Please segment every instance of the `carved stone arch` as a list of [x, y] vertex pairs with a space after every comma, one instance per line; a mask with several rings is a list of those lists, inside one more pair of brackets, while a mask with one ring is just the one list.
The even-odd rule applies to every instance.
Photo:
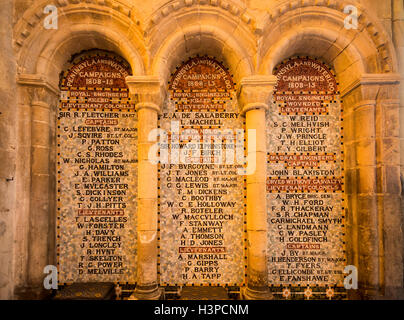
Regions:
[[[228, 67], [234, 81], [240, 83], [242, 79], [255, 73], [256, 50], [255, 36], [248, 25], [251, 21], [249, 17], [247, 23], [239, 16], [242, 12], [223, 1], [185, 1], [170, 2], [164, 7], [156, 11], [154, 15], [159, 15], [158, 19], [152, 17], [147, 33], [147, 45], [151, 63], [147, 69], [150, 76], [144, 77], [128, 77], [127, 82], [132, 93], [139, 101], [137, 107], [139, 114], [139, 123], [150, 129], [157, 128], [157, 113], [161, 111], [164, 99], [165, 91], [170, 76], [177, 66], [191, 57], [198, 55], [206, 55], [214, 57], [226, 67]], [[159, 295], [157, 287], [157, 260], [150, 257], [146, 259], [140, 269], [145, 270], [139, 278], [136, 296], [154, 299]], [[149, 180], [151, 176], [155, 180], [148, 184], [149, 190], [143, 190], [150, 195], [147, 201], [157, 203], [157, 195], [155, 191], [157, 187], [157, 166], [149, 166], [144, 170]], [[152, 236], [157, 233], [149, 232], [145, 237], [149, 242], [144, 241], [144, 247], [157, 252], [157, 242]], [[153, 220], [157, 215], [157, 204], [144, 205], [143, 210], [147, 210], [149, 219]], [[141, 148], [145, 148], [144, 154], [148, 154], [148, 144], [145, 136], [143, 141], [139, 138]], [[152, 231], [157, 231], [157, 226], [155, 225]], [[234, 10], [230, 14], [226, 9]]]
[[16, 273], [16, 294], [20, 296], [26, 289], [39, 295], [43, 293], [43, 267], [49, 264], [56, 265], [55, 221], [56, 199], [55, 191], [56, 185], [56, 128], [56, 108], [59, 96], [59, 76], [72, 56], [85, 50], [96, 49], [111, 51], [121, 56], [131, 65], [132, 72], [139, 75], [144, 74], [147, 57], [140, 27], [131, 14], [131, 9], [115, 1], [89, 1], [84, 5], [80, 1], [56, 1], [58, 17], [58, 30], [46, 30], [43, 25], [44, 17], [43, 8], [50, 3], [38, 0], [31, 9], [27, 10], [14, 29], [16, 39], [14, 46], [18, 66], [17, 75], [18, 120], [19, 126], [26, 129], [19, 131], [19, 139], [21, 146], [18, 150], [18, 157], [25, 159], [17, 165], [16, 174], [21, 183], [17, 186], [18, 193], [23, 200], [16, 210], [18, 222], [16, 228], [21, 231], [17, 233], [14, 240], [21, 244], [15, 252], [16, 263], [21, 266]]
[[[284, 60], [294, 56], [310, 56], [326, 62], [336, 73], [343, 102], [344, 116], [345, 192], [347, 203], [345, 210], [347, 218], [347, 251], [348, 263], [358, 267], [359, 290], [349, 292], [352, 298], [396, 297], [400, 295], [403, 280], [403, 276], [399, 266], [403, 256], [402, 252], [394, 248], [404, 240], [400, 224], [400, 203], [401, 185], [400, 181], [399, 113], [399, 94], [400, 76], [396, 73], [398, 69], [396, 55], [390, 36], [365, 9], [357, 5], [360, 14], [358, 29], [345, 30], [343, 8], [348, 4], [331, 1], [308, 1], [301, 2], [296, 1], [284, 3], [271, 14], [264, 25], [260, 49], [261, 64], [259, 70], [259, 74], [272, 74], [276, 66]], [[387, 123], [394, 124], [394, 128], [387, 129]]]
[[[338, 3], [331, 1], [326, 5], [321, 2], [314, 5], [314, 1], [303, 2], [294, 2], [283, 4], [258, 23], [262, 26], [262, 37], [260, 49], [262, 62], [260, 66], [260, 72], [271, 72], [275, 65], [289, 56], [298, 54], [305, 55], [314, 55], [333, 65], [336, 58], [341, 60], [348, 59], [351, 64], [356, 63], [356, 71], [367, 73], [380, 73], [397, 72], [397, 58], [391, 38], [384, 29], [370, 13], [358, 4], [354, 4], [358, 9], [358, 29], [346, 29], [343, 24], [347, 15], [343, 12], [345, 5], [353, 3]], [[337, 73], [341, 73], [338, 63], [335, 67]]]
[[195, 13], [199, 15], [198, 11], [203, 14], [211, 12], [215, 16], [217, 15], [226, 16], [235, 21], [239, 21], [245, 28], [254, 31], [255, 27], [255, 20], [253, 15], [249, 11], [243, 2], [238, 0], [179, 0], [169, 0], [171, 1], [162, 0], [162, 6], [155, 10], [152, 14], [149, 20], [149, 24], [146, 30], [152, 31], [154, 27], [158, 26], [163, 22], [165, 18], [170, 18], [180, 16], [189, 12]]
[[[57, 81], [54, 78], [55, 72], [60, 71], [64, 64], [72, 55], [84, 50], [98, 48], [116, 52], [129, 62], [134, 73], [144, 74], [147, 57], [139, 22], [134, 19], [129, 8], [115, 2], [95, 3], [89, 3], [85, 5], [58, 1], [58, 30], [45, 29], [43, 25], [44, 18], [43, 9], [48, 3], [43, 0], [33, 8], [27, 11], [17, 24], [15, 28], [16, 39], [15, 44], [18, 64], [20, 68], [19, 73], [35, 73], [43, 75], [51, 82]], [[89, 14], [92, 20], [88, 19]]]
[[150, 27], [148, 40], [149, 54], [155, 57], [151, 62], [150, 73], [160, 76], [161, 80], [167, 81], [170, 74], [177, 65], [191, 56], [198, 54], [215, 56], [218, 60], [223, 60], [233, 74], [236, 81], [255, 72], [256, 48], [255, 37], [246, 23], [239, 17], [231, 14], [219, 7], [205, 5], [201, 5], [174, 11], [157, 21], [152, 20], [154, 24]]
[[[140, 26], [140, 21], [136, 18], [137, 14], [134, 8], [125, 2], [113, 0], [107, 1], [87, 0], [85, 5], [76, 0], [57, 0], [54, 4], [57, 8], [59, 13], [75, 12], [78, 13], [88, 11], [103, 13], [106, 13], [113, 18], [108, 20], [119, 20], [128, 22], [129, 21], [133, 22], [136, 26]], [[35, 2], [35, 4], [25, 11], [23, 16], [17, 23], [14, 29], [15, 47], [17, 51], [22, 48], [27, 38], [34, 32], [37, 25], [42, 23], [45, 17], [44, 8], [50, 3], [45, 0], [40, 0]]]
[[53, 84], [56, 81], [55, 76], [63, 69], [65, 64], [69, 61], [72, 56], [84, 50], [97, 49], [111, 51], [123, 57], [131, 65], [133, 73], [138, 74], [144, 74], [144, 61], [130, 40], [122, 37], [120, 33], [114, 30], [100, 27], [96, 25], [81, 24], [77, 24], [70, 27], [68, 34], [63, 32], [52, 37], [52, 42], [47, 45], [39, 55], [35, 68], [32, 72], [43, 75]]
[[349, 40], [345, 39], [338, 39], [339, 35], [338, 31], [327, 29], [320, 30], [315, 27], [296, 27], [284, 32], [282, 38], [270, 48], [265, 57], [261, 66], [260, 72], [272, 74], [274, 68], [281, 62], [286, 59], [296, 55], [317, 57], [322, 60], [334, 68], [341, 84], [347, 86], [351, 84], [352, 72], [357, 76], [366, 72], [364, 61], [361, 56], [356, 47], [349, 47]]

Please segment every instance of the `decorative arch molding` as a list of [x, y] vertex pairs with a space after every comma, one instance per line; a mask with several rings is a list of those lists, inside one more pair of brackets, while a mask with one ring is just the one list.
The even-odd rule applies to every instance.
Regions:
[[153, 63], [150, 68], [151, 73], [159, 76], [161, 80], [167, 81], [170, 75], [177, 65], [188, 58], [195, 55], [205, 55], [215, 56], [216, 59], [224, 61], [225, 65], [229, 68], [237, 83], [244, 77], [251, 75], [255, 73], [255, 61], [256, 53], [253, 45], [250, 41], [247, 46], [243, 46], [243, 41], [235, 37], [217, 26], [200, 24], [202, 25], [190, 25], [185, 27], [179, 32], [173, 33], [169, 38], [162, 42], [160, 47], [156, 48], [157, 52], [154, 55]]
[[[135, 10], [128, 0], [54, 0], [59, 10], [59, 30], [44, 30], [42, 24], [44, 17], [43, 9], [49, 2], [41, 0], [26, 12], [14, 28], [15, 36], [14, 48], [16, 53], [19, 76], [20, 125], [28, 127], [19, 138], [27, 144], [18, 151], [20, 158], [32, 159], [30, 173], [26, 175], [26, 167], [20, 166], [17, 171], [24, 180], [21, 197], [29, 199], [25, 209], [18, 209], [26, 226], [32, 225], [37, 230], [21, 248], [21, 252], [29, 252], [28, 259], [21, 253], [21, 264], [28, 272], [19, 271], [17, 283], [36, 286], [41, 284], [43, 273], [37, 266], [53, 261], [48, 252], [54, 252], [54, 239], [35, 236], [55, 222], [46, 220], [55, 205], [55, 199], [47, 196], [52, 194], [54, 177], [51, 173], [55, 165], [51, 160], [55, 147], [50, 137], [54, 137], [55, 102], [58, 97], [58, 75], [72, 54], [95, 47], [112, 51], [119, 54], [131, 64], [133, 74], [141, 77], [129, 79], [128, 85], [152, 88], [144, 94], [149, 100], [140, 105], [143, 123], [157, 125], [157, 112], [152, 110], [150, 97], [158, 96], [158, 105], [162, 104], [161, 85], [180, 62], [193, 55], [200, 54], [214, 55], [219, 60], [224, 60], [241, 87], [241, 95], [247, 106], [244, 110], [257, 120], [257, 127], [264, 128], [265, 112], [276, 79], [271, 75], [274, 67], [283, 60], [297, 54], [312, 55], [335, 67], [346, 105], [347, 143], [350, 156], [346, 184], [352, 186], [349, 212], [358, 212], [354, 219], [361, 219], [362, 225], [353, 220], [350, 226], [352, 239], [350, 260], [362, 270], [371, 270], [364, 282], [365, 295], [376, 296], [383, 290], [394, 292], [404, 279], [378, 255], [389, 253], [397, 261], [402, 261], [401, 253], [394, 251], [397, 239], [403, 235], [397, 226], [378, 224], [376, 215], [396, 217], [400, 192], [397, 156], [399, 148], [398, 135], [394, 130], [398, 127], [398, 83], [396, 54], [390, 36], [371, 14], [357, 4], [360, 13], [358, 30], [345, 30], [343, 9], [346, 4], [336, 0], [305, 0], [285, 1], [259, 20], [237, 0], [166, 0], [143, 25], [135, 18]], [[366, 237], [370, 244], [367, 252], [363, 250], [357, 240]], [[376, 117], [397, 125], [385, 128], [382, 121], [376, 126]], [[377, 194], [380, 190], [389, 194], [383, 199]], [[38, 225], [33, 221], [42, 221], [44, 225]], [[358, 161], [356, 154], [363, 154]]]
[[[143, 22], [147, 28], [142, 27], [143, 23], [136, 19], [135, 8], [129, 3], [112, 0], [89, 0], [84, 4], [76, 0], [59, 0], [54, 3], [59, 9], [60, 24], [66, 23], [65, 32], [69, 34], [69, 26], [75, 24], [79, 13], [83, 15], [82, 21], [88, 23], [88, 15], [102, 22], [101, 29], [105, 30], [105, 22], [108, 21], [109, 32], [120, 31], [118, 42], [122, 41], [122, 33], [140, 54], [144, 67], [141, 73], [148, 73], [147, 69], [154, 73], [151, 59], [164, 43], [170, 33], [182, 32], [187, 43], [199, 41], [197, 35], [188, 35], [184, 30], [191, 24], [198, 26], [211, 24], [213, 29], [205, 31], [211, 34], [216, 26], [237, 40], [239, 46], [247, 50], [251, 61], [255, 60], [260, 73], [268, 72], [277, 64], [268, 62], [268, 51], [274, 52], [275, 48], [282, 45], [279, 33], [283, 30], [288, 32], [290, 39], [295, 41], [302, 26], [310, 24], [312, 20], [323, 21], [322, 31], [315, 30], [320, 38], [329, 31], [335, 34], [324, 37], [341, 49], [355, 55], [351, 42], [358, 42], [362, 39], [364, 52], [358, 51], [365, 62], [362, 67], [366, 73], [378, 73], [397, 72], [397, 63], [393, 44], [383, 26], [365, 9], [360, 4], [355, 3], [359, 10], [359, 30], [341, 30], [346, 16], [343, 12], [344, 5], [353, 4], [331, 0], [300, 0], [283, 2], [262, 17], [256, 17], [241, 1], [221, 0], [176, 0], [166, 1]], [[15, 27], [15, 49], [19, 56], [20, 66], [28, 69], [29, 60], [35, 60], [31, 53], [32, 43], [47, 43], [46, 34], [54, 35], [55, 31], [44, 32], [40, 25], [44, 18], [43, 8], [49, 3], [41, 1], [25, 13]], [[139, 63], [132, 61], [133, 57], [122, 52], [118, 52], [128, 60], [135, 72], [139, 73]], [[373, 60], [365, 54], [373, 50]], [[303, 39], [308, 36], [306, 29], [301, 35]], [[101, 37], [108, 38], [109, 34], [100, 32]], [[260, 56], [254, 57], [254, 51], [258, 51]], [[286, 57], [278, 57], [279, 63]], [[19, 70], [23, 73], [32, 72], [27, 70]], [[291, 25], [296, 33], [295, 36], [290, 28]], [[147, 49], [143, 39], [146, 36]]]
[[240, 21], [244, 26], [252, 31], [254, 31], [255, 20], [252, 14], [250, 14], [247, 8], [241, 1], [225, 0], [171, 0], [166, 2], [163, 6], [156, 10], [151, 16], [147, 30], [152, 30], [154, 27], [159, 26], [163, 19], [169, 16], [169, 19], [173, 15], [177, 15], [180, 10], [189, 8], [194, 11], [205, 11], [209, 10], [214, 11], [218, 14], [222, 14], [230, 16], [235, 20]]
[[[397, 62], [395, 50], [391, 38], [384, 28], [371, 13], [355, 1], [355, 3], [342, 2], [334, 0], [300, 0], [284, 2], [257, 23], [257, 29], [262, 30], [262, 42], [259, 49], [262, 61], [260, 68], [260, 73], [271, 73], [276, 64], [287, 58], [287, 54], [282, 55], [282, 50], [287, 46], [297, 49], [288, 56], [299, 54], [310, 54], [310, 47], [316, 47], [311, 44], [307, 47], [307, 42], [315, 37], [323, 43], [328, 49], [323, 52], [323, 56], [316, 56], [332, 64], [335, 58], [345, 56], [350, 64], [357, 63], [356, 70], [366, 73], [397, 73]], [[344, 6], [354, 4], [358, 9], [358, 30], [348, 30], [344, 28], [344, 20], [347, 16], [343, 12]], [[306, 41], [305, 48], [300, 48], [304, 41]], [[342, 71], [336, 65], [336, 71]]]
[[[390, 36], [371, 14], [358, 4], [359, 17], [357, 30], [345, 30], [343, 8], [351, 2], [303, 0], [285, 2], [262, 21], [262, 42], [259, 48], [261, 63], [258, 70], [259, 74], [272, 74], [275, 67], [284, 60], [297, 55], [307, 55], [322, 60], [335, 70], [343, 100], [345, 172], [346, 195], [347, 235], [347, 263], [357, 266], [359, 274], [359, 291], [349, 293], [351, 298], [394, 297], [399, 295], [403, 281], [402, 272], [390, 261], [402, 261], [402, 253], [394, 249], [397, 241], [402, 241], [402, 230], [390, 223], [390, 219], [399, 219], [400, 194], [399, 153], [399, 86], [401, 78], [398, 74], [398, 64], [394, 47]], [[393, 129], [386, 129], [386, 121], [394, 123]], [[394, 234], [397, 240], [389, 235]]]
[[[144, 66], [148, 65], [148, 59], [154, 55], [151, 51], [148, 55], [142, 38], [148, 39], [149, 46], [157, 48], [160, 44], [152, 34], [158, 34], [167, 29], [166, 21], [175, 16], [175, 23], [181, 24], [185, 19], [193, 23], [196, 15], [203, 19], [197, 24], [202, 24], [204, 20], [216, 21], [219, 16], [229, 27], [224, 28], [234, 31], [237, 29], [237, 33], [252, 33], [244, 34], [243, 38], [248, 39], [249, 36], [253, 36], [255, 21], [252, 14], [248, 12], [246, 6], [239, 1], [209, 0], [179, 0], [165, 1], [163, 5], [153, 12], [149, 18], [144, 21], [138, 20], [136, 10], [129, 1], [101, 0], [88, 0], [84, 3], [77, 0], [58, 0], [53, 4], [58, 8], [59, 18], [59, 25], [65, 24], [63, 28], [67, 34], [71, 25], [78, 23], [78, 19], [89, 24], [88, 15], [93, 19], [99, 19], [102, 24], [101, 28], [105, 29], [105, 22], [108, 21], [108, 26], [120, 31], [120, 38], [124, 35], [128, 40], [132, 41], [142, 57]], [[27, 58], [25, 53], [30, 51], [34, 43], [47, 43], [46, 34], [50, 34], [52, 38], [56, 32], [52, 30], [43, 34], [41, 25], [45, 17], [43, 10], [49, 3], [45, 0], [36, 2], [34, 7], [27, 10], [14, 28], [14, 48], [18, 56], [19, 65], [26, 68], [27, 60], [34, 60], [34, 57]], [[135, 72], [137, 72], [135, 63], [123, 54], [132, 66]], [[19, 70], [23, 73], [31, 72], [27, 70]], [[78, 14], [83, 15], [81, 19]]]
[[[34, 31], [35, 27], [42, 22], [45, 15], [44, 11], [44, 7], [50, 3], [47, 1], [44, 0], [40, 1], [36, 1], [35, 6], [31, 7], [30, 9], [26, 10], [22, 18], [20, 19], [15, 28], [14, 38], [16, 39], [15, 43], [15, 47], [17, 51], [23, 46], [25, 41]], [[133, 17], [133, 9], [130, 7], [122, 3], [115, 0], [87, 0], [85, 6], [87, 8], [93, 8], [97, 11], [102, 12], [108, 12], [110, 15], [124, 17], [128, 18]], [[69, 11], [73, 11], [83, 5], [79, 0], [58, 0], [53, 3], [62, 13], [68, 13]], [[136, 21], [136, 25], [140, 25], [140, 21]]]
[[45, 15], [42, 10], [50, 3], [41, 1], [27, 11], [14, 28], [15, 39], [14, 46], [19, 67], [18, 73], [34, 73], [45, 74], [57, 69], [61, 70], [63, 64], [67, 62], [71, 56], [83, 50], [96, 48], [114, 51], [124, 57], [131, 65], [133, 72], [144, 74], [147, 57], [139, 21], [135, 20], [133, 16], [133, 9], [117, 1], [89, 0], [84, 4], [76, 0], [57, 0], [54, 5], [58, 8], [58, 30], [45, 30], [42, 25]]
[[[59, 93], [59, 75], [73, 55], [89, 49], [98, 49], [112, 51], [128, 61], [134, 74], [144, 75], [147, 57], [139, 22], [132, 17], [133, 11], [116, 1], [90, 0], [85, 2], [69, 0], [58, 0], [54, 2], [58, 9], [58, 30], [47, 30], [43, 28], [44, 15], [43, 10], [49, 2], [37, 1], [32, 8], [28, 9], [14, 28], [14, 48], [18, 69], [17, 79], [18, 87], [17, 97], [19, 110], [23, 110], [19, 116], [19, 124], [28, 128], [18, 134], [23, 146], [18, 151], [18, 156], [31, 160], [24, 166], [19, 166], [16, 174], [21, 182], [18, 194], [27, 201], [16, 211], [19, 217], [18, 228], [22, 230], [17, 236], [17, 241], [24, 243], [14, 253], [21, 267], [15, 274], [17, 293], [28, 288], [40, 296], [44, 293], [41, 284], [43, 277], [43, 265], [56, 264], [55, 225], [55, 216], [51, 213], [56, 211], [56, 199], [54, 194], [56, 177], [56, 168], [55, 159], [56, 147], [55, 143], [56, 109]], [[29, 240], [23, 242], [24, 238]]]
[[144, 74], [144, 67], [143, 60], [139, 53], [133, 45], [130, 40], [121, 37], [119, 33], [113, 30], [95, 25], [81, 24], [77, 24], [69, 28], [69, 33], [62, 32], [55, 34], [52, 39], [53, 41], [43, 48], [37, 59], [36, 65], [32, 72], [39, 74], [43, 74], [48, 81], [56, 85], [60, 78], [54, 76], [59, 75], [60, 71], [64, 69], [65, 64], [69, 61], [72, 56], [84, 50], [88, 50], [96, 48], [100, 48], [104, 50], [115, 52], [125, 58], [131, 65], [133, 72], [140, 74]]

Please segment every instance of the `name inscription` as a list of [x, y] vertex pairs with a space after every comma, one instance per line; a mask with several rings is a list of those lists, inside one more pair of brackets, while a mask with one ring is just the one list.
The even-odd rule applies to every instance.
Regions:
[[328, 67], [319, 61], [308, 58], [293, 58], [281, 64], [275, 71], [278, 81], [274, 94], [274, 102], [268, 115], [267, 196], [269, 237], [268, 235], [269, 282], [273, 286], [283, 288], [298, 287], [302, 288], [320, 286], [326, 292], [334, 294], [330, 288], [343, 285], [345, 261], [343, 195], [342, 113], [335, 77]]
[[58, 176], [57, 251], [58, 256], [59, 282], [124, 282], [135, 283], [136, 273], [136, 237], [137, 144], [137, 116], [129, 98], [125, 78], [130, 72], [129, 66], [119, 58], [104, 54], [89, 54], [74, 63], [64, 76], [61, 85], [61, 99], [58, 112], [57, 140], [58, 146], [57, 168]]
[[[243, 176], [237, 174], [237, 169], [242, 168], [244, 164], [214, 161], [215, 157], [220, 157], [226, 153], [221, 150], [234, 147], [237, 140], [234, 129], [242, 129], [243, 123], [238, 112], [232, 77], [226, 68], [214, 59], [206, 57], [195, 57], [182, 64], [172, 76], [169, 87], [171, 100], [160, 119], [161, 128], [171, 133], [167, 147], [171, 155], [182, 149], [182, 162], [160, 165], [160, 282], [164, 285], [209, 285], [242, 284], [244, 262], [243, 258], [244, 180]], [[197, 152], [187, 143], [191, 141], [204, 146]]]

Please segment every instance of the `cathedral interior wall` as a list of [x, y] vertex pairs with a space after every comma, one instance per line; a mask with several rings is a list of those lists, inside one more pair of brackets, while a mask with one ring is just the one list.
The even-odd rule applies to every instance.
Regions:
[[[17, 0], [9, 3], [0, 2], [0, 16], [9, 22], [1, 32], [2, 49], [0, 71], [7, 75], [2, 83], [0, 97], [2, 101], [0, 151], [5, 164], [0, 171], [0, 258], [0, 298], [22, 297], [29, 292], [42, 296], [43, 267], [56, 261], [55, 217], [56, 205], [56, 113], [59, 96], [59, 77], [72, 56], [86, 50], [99, 49], [115, 52], [128, 61], [135, 76], [156, 77], [164, 94], [171, 72], [183, 61], [198, 54], [213, 56], [230, 68], [240, 93], [242, 80], [254, 76], [272, 76], [275, 67], [284, 60], [296, 56], [308, 56], [322, 60], [335, 70], [343, 99], [345, 137], [345, 169], [348, 261], [359, 268], [360, 291], [351, 298], [403, 297], [403, 259], [404, 253], [402, 187], [404, 171], [403, 149], [404, 133], [400, 123], [403, 118], [403, 91], [400, 87], [400, 80], [403, 75], [402, 56], [403, 4], [395, 3], [395, 7], [379, 1], [353, 1], [361, 10], [358, 30], [344, 29], [344, 1], [235, 1], [208, 0], [152, 1], [148, 2], [121, 0], [80, 2], [71, 0], [56, 1], [59, 12], [58, 30], [43, 30], [45, 1]], [[154, 91], [139, 99], [156, 99]]]

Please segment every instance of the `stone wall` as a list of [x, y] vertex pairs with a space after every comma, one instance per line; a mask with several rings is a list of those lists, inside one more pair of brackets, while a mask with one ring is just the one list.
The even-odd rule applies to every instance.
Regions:
[[[50, 1], [15, 0], [0, 2], [1, 21], [7, 21], [1, 31], [0, 72], [7, 75], [1, 83], [0, 147], [4, 164], [0, 172], [0, 297], [11, 298], [14, 290], [18, 297], [27, 289], [41, 289], [44, 265], [55, 263], [55, 114], [57, 104], [59, 75], [72, 55], [93, 48], [115, 51], [130, 63], [135, 77], [127, 80], [135, 99], [139, 99], [139, 119], [152, 128], [165, 98], [165, 86], [171, 73], [179, 63], [196, 54], [208, 54], [224, 61], [234, 76], [240, 93], [240, 106], [257, 103], [264, 107], [270, 100], [273, 82], [259, 77], [271, 77], [275, 66], [283, 60], [296, 55], [308, 55], [321, 59], [335, 69], [340, 86], [346, 115], [347, 139], [346, 150], [348, 211], [349, 261], [360, 268], [360, 297], [403, 297], [403, 260], [404, 250], [402, 232], [404, 204], [400, 210], [401, 191], [400, 176], [404, 176], [403, 133], [400, 124], [403, 114], [403, 90], [397, 88], [404, 73], [402, 63], [403, 1], [283, 0], [276, 1], [204, 0], [157, 0], [153, 1], [127, 0], [55, 0], [59, 15], [57, 31], [44, 29], [44, 8]], [[348, 4], [356, 4], [360, 13], [358, 30], [345, 30], [343, 7]], [[155, 287], [155, 259], [151, 258], [141, 264], [150, 279], [139, 279]], [[265, 87], [265, 98], [254, 94], [244, 97], [253, 86], [260, 92]], [[141, 192], [156, 193], [151, 184]], [[139, 248], [141, 254], [150, 256], [146, 248]], [[148, 168], [150, 175], [156, 175], [156, 168]], [[255, 217], [252, 209], [250, 218]]]
[[16, 67], [12, 44], [12, 27], [13, 3], [9, 1], [2, 1], [0, 4], [0, 19], [3, 24], [0, 34], [0, 45], [1, 49], [0, 70], [2, 77], [0, 84], [0, 157], [1, 161], [0, 172], [0, 299], [6, 299], [13, 296], [13, 261], [15, 225], [16, 189], [16, 151], [17, 147], [16, 132], [17, 127], [16, 88], [15, 78], [16, 72]]
[[[395, 46], [397, 51], [398, 59], [399, 71], [402, 78], [404, 77], [404, 5], [403, 1], [395, 0], [393, 2], [392, 31], [392, 35]], [[399, 131], [400, 143], [400, 162], [401, 182], [402, 186], [401, 189], [402, 193], [401, 218], [401, 225], [404, 225], [404, 203], [403, 199], [404, 191], [404, 125], [400, 125]], [[404, 88], [402, 83], [400, 89], [400, 115], [399, 120], [400, 124], [404, 123]], [[404, 266], [403, 268], [403, 275], [404, 273]]]

